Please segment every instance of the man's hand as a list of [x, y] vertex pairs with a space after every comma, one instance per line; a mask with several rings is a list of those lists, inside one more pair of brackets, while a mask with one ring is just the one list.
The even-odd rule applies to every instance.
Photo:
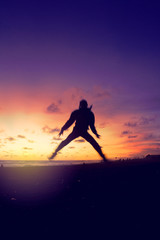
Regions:
[[98, 134], [95, 135], [97, 136], [95, 137], [100, 138], [100, 135]]
[[62, 128], [59, 134], [58, 133], [59, 137], [62, 135], [63, 135], [63, 131]]

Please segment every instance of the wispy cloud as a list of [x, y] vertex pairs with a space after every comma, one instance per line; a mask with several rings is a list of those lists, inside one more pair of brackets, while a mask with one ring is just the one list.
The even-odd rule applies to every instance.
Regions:
[[137, 122], [128, 122], [124, 124], [124, 126], [131, 127], [136, 127], [137, 126]]
[[128, 130], [124, 130], [126, 131], [122, 131], [120, 137], [127, 137], [129, 139], [137, 138], [138, 136], [137, 135], [133, 135], [133, 132]]
[[160, 141], [160, 137], [159, 133], [158, 135], [154, 133], [147, 133], [143, 135], [142, 140], [145, 141]]
[[32, 148], [24, 147], [22, 148], [25, 150], [32, 150]]
[[[59, 106], [61, 103], [60, 102], [57, 104], [53, 103], [48, 106], [46, 110], [47, 112], [48, 113], [52, 113], [50, 114], [55, 113], [61, 112], [60, 111], [60, 110]], [[59, 104], [59, 105], [58, 105], [58, 104]]]
[[53, 140], [59, 141], [63, 139], [59, 137], [53, 137]]
[[128, 130], [124, 131], [120, 134], [123, 135], [133, 134], [132, 133], [131, 131], [126, 131]]
[[23, 135], [17, 135], [18, 139], [19, 138], [25, 139], [26, 137]]
[[16, 140], [16, 139], [12, 137], [7, 137], [9, 138], [5, 138], [6, 140], [11, 141], [11, 142]]
[[98, 107], [101, 106], [100, 102], [110, 98], [111, 96], [111, 95], [110, 91], [106, 88], [99, 86], [98, 87], [97, 85], [86, 89], [85, 88], [75, 87], [71, 87], [67, 89], [63, 92], [63, 97], [65, 100], [63, 103], [63, 109], [69, 108], [72, 109], [79, 106], [79, 102], [81, 99], [85, 99], [87, 100], [89, 105], [93, 105], [96, 106], [98, 101], [99, 104]]
[[138, 124], [141, 125], [148, 125], [153, 122], [155, 121], [155, 117], [141, 117], [139, 120]]
[[28, 140], [29, 143], [34, 143], [34, 141], [32, 140]]
[[125, 123], [124, 122], [124, 126], [131, 127], [143, 126], [148, 125], [154, 122], [156, 119], [155, 117], [145, 117], [143, 116], [141, 117], [135, 121], [129, 121]]
[[42, 130], [44, 133], [53, 134], [51, 133], [56, 133], [60, 131], [60, 129], [56, 127], [57, 128], [50, 128], [50, 127], [46, 125], [46, 126], [43, 127]]
[[139, 136], [135, 135], [129, 135], [128, 137], [129, 139], [133, 138], [137, 138]]

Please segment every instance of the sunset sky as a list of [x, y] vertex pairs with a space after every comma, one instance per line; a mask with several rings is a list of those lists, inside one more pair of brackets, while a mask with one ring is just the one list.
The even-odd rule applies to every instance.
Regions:
[[[108, 157], [113, 159], [125, 157], [140, 157], [149, 154], [160, 154], [160, 38], [160, 10], [158, 1], [143, 1], [139, 0], [121, 1], [93, 1], [84, 0], [78, 1], [51, 1], [47, 0], [43, 1], [16, 1], [1, 0], [0, 9], [0, 134], [0, 160], [15, 160], [19, 159], [28, 160], [44, 160], [71, 131], [73, 126], [59, 138], [57, 133], [69, 117], [71, 112], [77, 108], [82, 97], [87, 99], [89, 105], [93, 105], [93, 110], [96, 120], [96, 127], [102, 138], [97, 140], [102, 147], [104, 152]], [[88, 160], [99, 159], [98, 155], [89, 143], [84, 142], [80, 138], [71, 143], [58, 154], [56, 160]]]

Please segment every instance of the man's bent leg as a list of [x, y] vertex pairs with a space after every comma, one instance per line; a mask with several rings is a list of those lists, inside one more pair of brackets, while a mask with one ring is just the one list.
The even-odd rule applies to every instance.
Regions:
[[65, 140], [61, 142], [55, 151], [56, 152], [52, 152], [54, 153], [49, 157], [49, 160], [53, 159], [61, 149], [71, 142], [73, 140], [78, 137], [78, 136], [79, 135], [74, 132], [72, 132]]
[[81, 135], [84, 139], [90, 143], [99, 154], [103, 159], [104, 161], [108, 161], [107, 160], [105, 157], [105, 156], [102, 151], [101, 148], [94, 138], [87, 132]]

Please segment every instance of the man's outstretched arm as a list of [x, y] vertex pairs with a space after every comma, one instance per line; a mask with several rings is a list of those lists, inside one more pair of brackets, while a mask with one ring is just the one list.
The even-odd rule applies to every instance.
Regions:
[[66, 130], [74, 123], [75, 119], [75, 114], [73, 111], [69, 119], [64, 125], [61, 129], [60, 133], [59, 134], [60, 137], [62, 135], [64, 130]]
[[98, 138], [100, 138], [100, 136], [97, 132], [96, 128], [95, 127], [95, 118], [93, 113], [92, 112], [91, 118], [90, 127], [92, 131], [97, 137]]

